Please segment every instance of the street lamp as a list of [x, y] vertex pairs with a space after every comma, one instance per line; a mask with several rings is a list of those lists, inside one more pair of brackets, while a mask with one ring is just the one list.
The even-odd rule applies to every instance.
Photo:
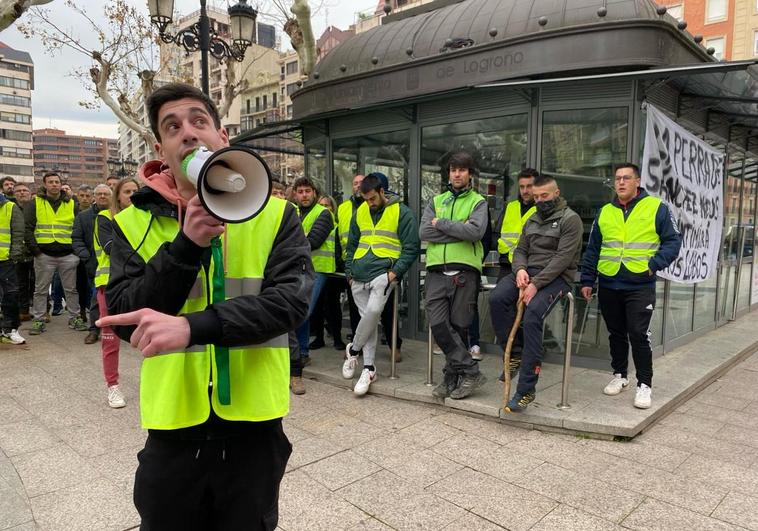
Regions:
[[138, 165], [138, 162], [131, 159], [108, 159], [107, 161], [109, 169], [111, 175], [116, 175], [120, 180], [128, 177], [132, 177]]
[[236, 5], [229, 7], [228, 12], [230, 19], [232, 45], [227, 44], [210, 26], [210, 22], [206, 10], [206, 0], [200, 0], [200, 16], [198, 22], [174, 34], [168, 33], [168, 27], [172, 21], [174, 5], [174, 0], [148, 0], [148, 5], [151, 21], [158, 29], [161, 40], [166, 43], [174, 43], [184, 48], [188, 53], [201, 50], [201, 83], [203, 92], [209, 95], [208, 53], [220, 61], [227, 59], [243, 60], [246, 49], [249, 45], [256, 42], [256, 23], [257, 13], [255, 9], [247, 4], [247, 0], [240, 0]]

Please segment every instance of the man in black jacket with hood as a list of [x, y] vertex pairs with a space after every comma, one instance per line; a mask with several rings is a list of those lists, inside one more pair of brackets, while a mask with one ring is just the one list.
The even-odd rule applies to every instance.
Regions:
[[282, 419], [289, 407], [287, 333], [305, 320], [305, 300], [311, 291], [313, 275], [308, 246], [293, 205], [273, 197], [253, 220], [226, 226], [204, 209], [181, 163], [203, 145], [213, 152], [229, 145], [228, 134], [221, 124], [215, 104], [196, 87], [174, 82], [154, 90], [147, 103], [151, 128], [159, 142], [154, 146], [162, 159], [145, 163], [139, 173], [146, 186], [132, 196], [132, 205], [114, 217], [109, 283], [105, 294], [111, 316], [99, 320], [99, 326], [115, 326], [115, 332], [144, 353], [140, 384], [140, 406], [143, 426], [150, 428], [144, 451], [140, 451], [133, 498], [142, 519], [142, 529], [275, 529], [278, 519], [278, 490], [292, 448], [282, 429]]

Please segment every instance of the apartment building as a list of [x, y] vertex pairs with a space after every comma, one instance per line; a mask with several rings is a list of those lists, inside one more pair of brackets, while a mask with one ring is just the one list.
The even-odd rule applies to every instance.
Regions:
[[109, 166], [109, 160], [113, 162], [119, 159], [118, 141], [114, 139], [74, 135], [69, 135], [63, 130], [51, 128], [33, 130], [34, 174], [39, 185], [45, 173], [55, 171], [74, 188], [81, 184], [95, 185], [103, 182], [111, 173]]
[[743, 59], [748, 59], [758, 57], [758, 0], [735, 0], [734, 33], [733, 31], [734, 43], [732, 49], [732, 59], [736, 60]]
[[0, 42], [0, 177], [11, 176], [18, 182], [32, 183], [34, 179], [33, 162], [32, 119], [31, 92], [34, 88], [34, 73], [33, 62], [28, 52], [14, 49]]
[[[732, 59], [732, 51], [734, 43], [735, 15], [735, 8], [737, 0], [658, 0], [659, 4], [667, 6], [669, 14], [678, 20], [687, 22], [687, 31], [693, 35], [699, 35], [703, 37], [702, 45], [707, 48], [714, 48], [714, 58], [728, 60]], [[754, 6], [757, 0], [752, 0]]]
[[334, 26], [328, 26], [316, 42], [317, 54], [317, 61], [319, 61], [332, 49], [356, 33], [352, 27], [346, 30], [342, 30]]

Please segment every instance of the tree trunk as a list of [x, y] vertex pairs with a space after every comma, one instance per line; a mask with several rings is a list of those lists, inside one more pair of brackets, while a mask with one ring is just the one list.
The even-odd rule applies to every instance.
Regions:
[[297, 28], [294, 39], [292, 34], [287, 30], [287, 26], [293, 19], [288, 20], [284, 29], [290, 37], [293, 47], [297, 52], [299, 57], [301, 74], [306, 77], [310, 76], [315, 65], [316, 57], [316, 45], [311, 22], [311, 10], [307, 0], [294, 0], [290, 9], [294, 16], [294, 24]]

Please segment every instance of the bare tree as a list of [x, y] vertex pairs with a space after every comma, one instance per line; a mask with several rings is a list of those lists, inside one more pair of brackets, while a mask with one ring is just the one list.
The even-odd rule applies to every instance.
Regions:
[[80, 34], [62, 26], [59, 20], [54, 20], [48, 9], [32, 8], [28, 22], [19, 25], [19, 30], [28, 38], [39, 38], [49, 53], [56, 56], [64, 47], [90, 58], [90, 66], [73, 69], [72, 75], [80, 80], [90, 93], [90, 99], [78, 102], [85, 108], [96, 109], [102, 101], [123, 124], [138, 133], [148, 146], [153, 150], [156, 140], [151, 130], [143, 124], [140, 116], [130, 107], [130, 98], [140, 87], [145, 98], [152, 93], [158, 54], [149, 20], [125, 0], [111, 0], [102, 5], [105, 24], [100, 24], [81, 6], [82, 2], [66, 0], [64, 5], [85, 22], [85, 30]]
[[311, 23], [312, 17], [311, 7], [308, 0], [270, 0], [280, 15], [284, 17], [283, 30], [289, 37], [292, 46], [298, 54], [301, 74], [305, 77], [311, 76], [316, 60], [316, 45]]
[[0, 0], [0, 31], [4, 30], [12, 24], [26, 12], [30, 7], [35, 6], [43, 5], [51, 2], [53, 0]]

